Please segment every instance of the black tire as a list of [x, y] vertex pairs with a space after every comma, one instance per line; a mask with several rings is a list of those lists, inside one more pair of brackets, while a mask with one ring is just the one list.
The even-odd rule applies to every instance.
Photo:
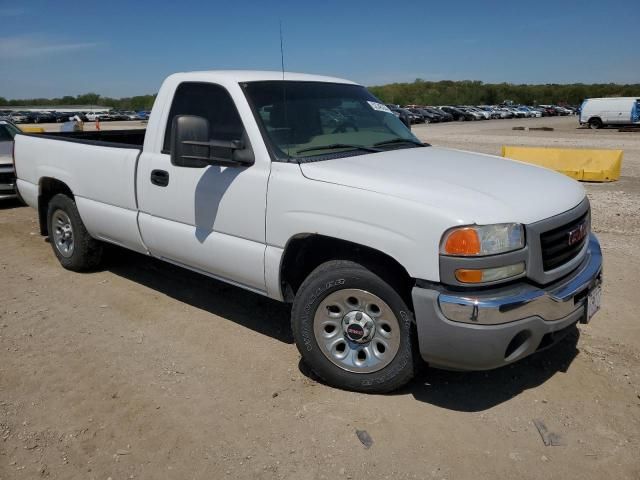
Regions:
[[[50, 243], [55, 254], [62, 266], [66, 269], [78, 272], [87, 271], [94, 269], [99, 265], [102, 257], [103, 247], [101, 243], [90, 236], [83, 223], [74, 201], [64, 194], [57, 194], [49, 201], [47, 212], [47, 225]], [[70, 222], [73, 244], [73, 248], [71, 252], [67, 252], [68, 257], [62, 252], [62, 248], [56, 241], [56, 231], [57, 225], [54, 225], [54, 214], [60, 211], [65, 213]]]
[[[384, 393], [400, 388], [412, 379], [418, 364], [418, 355], [414, 316], [398, 292], [376, 274], [361, 265], [351, 261], [337, 260], [324, 263], [315, 269], [305, 280], [296, 294], [292, 310], [292, 329], [296, 344], [305, 362], [315, 374], [328, 384], [335, 387], [348, 390], [369, 393]], [[356, 373], [342, 368], [329, 359], [318, 344], [314, 331], [314, 318], [319, 307], [328, 296], [335, 292], [348, 289], [358, 289], [379, 297], [392, 311], [396, 318], [398, 326], [399, 347], [392, 360], [379, 370], [369, 373]]]
[[602, 128], [603, 124], [601, 119], [597, 117], [595, 117], [590, 119], [589, 120], [589, 127], [592, 129], [598, 129]]

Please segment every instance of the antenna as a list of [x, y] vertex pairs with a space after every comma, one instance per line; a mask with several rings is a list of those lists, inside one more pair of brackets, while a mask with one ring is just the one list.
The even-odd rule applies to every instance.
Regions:
[[281, 60], [282, 79], [284, 82], [284, 71], [285, 73], [284, 64], [284, 60], [283, 41], [282, 26], [282, 22], [280, 19], [279, 24], [279, 34], [280, 40]]
[[280, 39], [281, 61], [282, 78], [283, 94], [283, 105], [284, 113], [285, 127], [288, 131], [287, 156], [290, 157], [289, 147], [291, 143], [291, 128], [289, 124], [287, 110], [286, 85], [285, 80], [284, 57], [283, 40], [282, 25], [282, 21], [280, 18], [279, 23], [279, 35]]

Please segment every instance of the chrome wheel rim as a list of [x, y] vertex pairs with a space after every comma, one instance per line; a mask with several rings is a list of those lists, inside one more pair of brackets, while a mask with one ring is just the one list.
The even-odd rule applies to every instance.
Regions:
[[68, 258], [73, 254], [74, 248], [74, 239], [71, 221], [67, 213], [61, 210], [56, 210], [52, 217], [53, 240], [57, 250], [63, 257]]
[[400, 346], [400, 325], [390, 306], [376, 295], [361, 289], [343, 289], [331, 293], [319, 304], [314, 317], [314, 335], [319, 348], [329, 361], [344, 370], [356, 373], [371, 373], [384, 369], [396, 356]]

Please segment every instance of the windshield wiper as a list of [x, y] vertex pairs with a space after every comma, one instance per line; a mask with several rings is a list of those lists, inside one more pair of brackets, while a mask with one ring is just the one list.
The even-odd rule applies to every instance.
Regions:
[[353, 150], [363, 150], [371, 152], [381, 152], [381, 150], [377, 148], [351, 144], [336, 143], [336, 144], [325, 145], [321, 146], [314, 147], [310, 147], [299, 150], [295, 153], [302, 153], [310, 151], [321, 150], [327, 150], [341, 148], [349, 148]]
[[418, 146], [425, 146], [429, 145], [424, 143], [409, 139], [395, 138], [397, 139], [394, 139], [378, 142], [373, 145], [375, 147], [395, 144], [402, 143], [409, 143]]

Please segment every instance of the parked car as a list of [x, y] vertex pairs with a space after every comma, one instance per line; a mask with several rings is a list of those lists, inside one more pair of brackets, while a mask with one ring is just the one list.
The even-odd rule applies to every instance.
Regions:
[[55, 112], [54, 114], [56, 123], [63, 123], [69, 121], [69, 120], [73, 115], [73, 113], [67, 112]]
[[111, 121], [113, 118], [111, 112], [107, 111], [102, 111], [100, 112], [89, 112], [85, 115], [89, 122], [90, 121], [94, 121], [98, 120], [102, 122], [104, 122]]
[[56, 117], [54, 113], [50, 112], [40, 111], [42, 112], [32, 112], [28, 115], [28, 119], [27, 123], [56, 123]]
[[501, 116], [508, 119], [510, 118], [514, 118], [516, 115], [509, 108], [503, 107], [496, 107], [496, 110], [500, 112]]
[[[581, 322], [588, 322], [600, 307], [602, 255], [597, 238], [590, 230], [590, 207], [583, 186], [563, 174], [500, 157], [429, 146], [418, 140], [387, 107], [360, 85], [334, 78], [288, 73], [285, 96], [281, 72], [212, 71], [174, 74], [162, 84], [146, 130], [64, 133], [54, 136], [17, 134], [15, 148], [18, 188], [27, 204], [36, 209], [42, 235], [49, 235], [53, 253], [64, 268], [80, 272], [98, 267], [105, 241], [179, 265], [274, 299], [291, 303], [292, 334], [306, 365], [329, 385], [364, 392], [387, 392], [408, 383], [422, 359], [432, 366], [461, 370], [490, 369], [506, 365], [552, 345]], [[339, 132], [322, 126], [322, 111], [338, 110], [346, 120]], [[238, 341], [215, 331], [217, 343]], [[239, 363], [234, 374], [241, 375], [246, 365]]]
[[475, 120], [475, 116], [461, 109], [455, 107], [447, 106], [442, 106], [438, 109], [450, 114], [455, 120], [460, 121], [471, 120]]
[[506, 118], [506, 113], [498, 111], [498, 110], [492, 107], [486, 106], [480, 106], [476, 108], [484, 111], [488, 113], [491, 119], [497, 119]]
[[539, 108], [543, 110], [546, 114], [548, 116], [558, 116], [559, 112], [554, 108], [550, 105], [539, 105]]
[[537, 111], [526, 106], [520, 106], [519, 105], [518, 110], [525, 112], [526, 116], [530, 118], [538, 117], [542, 116], [540, 112]]
[[623, 125], [640, 124], [640, 98], [634, 97], [613, 97], [609, 98], [594, 98], [585, 100], [580, 108], [579, 124], [584, 125], [588, 125], [593, 129], [598, 129], [610, 125]]
[[491, 117], [490, 113], [481, 109], [477, 107], [471, 106], [465, 106], [462, 108], [464, 108], [468, 111], [478, 114], [478, 119], [491, 119]]
[[14, 137], [21, 131], [16, 125], [6, 120], [0, 120], [0, 199], [8, 198], [12, 198], [16, 196], [15, 181], [15, 172], [12, 155], [13, 151]]
[[29, 119], [29, 112], [12, 112], [9, 116], [9, 121], [10, 121], [15, 124], [24, 123], [28, 123]]
[[401, 108], [396, 105], [390, 104], [386, 104], [386, 107], [390, 109], [390, 110], [407, 128], [411, 129], [411, 123], [409, 113], [406, 109]]
[[421, 123], [425, 123], [425, 120], [423, 116], [419, 113], [413, 112], [409, 109], [403, 108], [409, 117], [410, 123], [413, 124]]
[[482, 120], [486, 119], [484, 113], [485, 112], [481, 113], [472, 109], [468, 107], [462, 106], [456, 106], [456, 108], [465, 112], [472, 116], [472, 120]]
[[556, 106], [556, 109], [560, 111], [561, 113], [562, 114], [567, 116], [569, 115], [573, 115], [575, 112], [571, 109], [567, 107], [563, 106]]
[[410, 112], [416, 115], [419, 115], [422, 120], [423, 121], [418, 123], [436, 123], [440, 121], [440, 117], [433, 114], [423, 109], [419, 108], [406, 108]]
[[129, 120], [129, 119], [128, 115], [123, 112], [117, 111], [109, 111], [107, 115], [107, 119], [111, 121], [122, 121]]
[[525, 118], [528, 116], [527, 113], [515, 107], [503, 107], [505, 108], [511, 112], [514, 116], [514, 118]]
[[445, 122], [454, 120], [454, 119], [453, 115], [442, 110], [438, 109], [434, 107], [423, 107], [423, 109], [441, 117], [441, 121], [445, 121]]
[[138, 120], [140, 119], [138, 114], [136, 112], [132, 111], [126, 111], [122, 112], [122, 115], [127, 117], [127, 120]]
[[549, 116], [549, 115], [545, 109], [541, 107], [536, 106], [534, 107], [528, 107], [531, 109], [537, 111], [535, 112], [539, 112], [541, 117], [545, 117]]

